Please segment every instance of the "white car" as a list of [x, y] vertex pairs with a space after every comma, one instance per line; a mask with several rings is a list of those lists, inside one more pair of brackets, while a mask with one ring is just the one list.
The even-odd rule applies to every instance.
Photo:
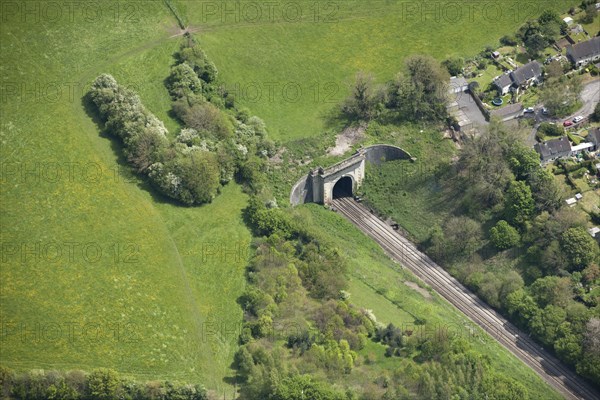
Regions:
[[576, 123], [578, 123], [583, 120], [583, 117], [581, 116], [577, 116], [573, 118], [573, 122]]
[[525, 107], [524, 113], [533, 113], [535, 111], [533, 107], [527, 107], [526, 109]]

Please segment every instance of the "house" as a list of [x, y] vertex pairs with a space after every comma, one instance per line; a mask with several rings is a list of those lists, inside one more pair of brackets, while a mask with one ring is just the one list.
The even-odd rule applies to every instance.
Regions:
[[541, 64], [537, 61], [533, 61], [517, 69], [511, 73], [511, 77], [516, 87], [526, 88], [532, 85], [537, 83], [541, 80], [542, 72], [542, 68]]
[[567, 56], [574, 65], [578, 68], [582, 66], [586, 65], [591, 62], [595, 62], [600, 59], [600, 35], [587, 41], [583, 42], [573, 45], [567, 47]]
[[498, 51], [494, 51], [492, 52], [492, 56], [494, 59], [498, 59], [500, 57], [500, 53]]
[[571, 156], [576, 156], [580, 154], [584, 151], [593, 151], [591, 150], [594, 146], [594, 144], [589, 142], [585, 142], [578, 145], [571, 147]]
[[570, 199], [566, 199], [565, 201], [569, 207], [574, 207], [576, 205], [577, 201], [575, 198], [568, 198]]
[[574, 24], [573, 23], [573, 18], [569, 17], [567, 17], [562, 20], [568, 25]]
[[578, 200], [578, 201], [583, 199], [583, 195], [580, 193], [576, 193], [575, 195], [575, 199]]
[[508, 121], [517, 118], [523, 114], [523, 106], [521, 102], [517, 103], [511, 104], [498, 109], [491, 110], [489, 114], [494, 117], [502, 121]]
[[502, 96], [507, 94], [512, 86], [513, 82], [509, 74], [504, 74], [494, 80], [494, 85], [498, 88], [500, 93]]
[[595, 151], [600, 150], [600, 128], [594, 128], [589, 131], [587, 138], [588, 142], [592, 143], [594, 145], [592, 150]]
[[516, 69], [508, 74], [504, 74], [496, 78], [493, 83], [498, 88], [501, 95], [506, 95], [511, 88], [519, 89], [517, 88], [526, 88], [532, 85], [540, 82], [542, 75], [542, 65], [537, 61], [532, 61], [525, 65]]
[[534, 145], [534, 149], [539, 153], [543, 164], [544, 163], [552, 162], [559, 158], [569, 156], [571, 153], [571, 146], [569, 141], [567, 137], [563, 136], [562, 138], [545, 141], [542, 143], [538, 143]]
[[451, 93], [458, 93], [465, 92], [468, 88], [468, 84], [467, 80], [463, 77], [456, 77], [454, 76], [450, 78], [449, 91]]

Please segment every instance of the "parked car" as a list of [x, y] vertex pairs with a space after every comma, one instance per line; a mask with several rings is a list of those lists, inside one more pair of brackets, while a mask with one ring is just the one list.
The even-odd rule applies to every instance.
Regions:
[[583, 119], [583, 117], [581, 116], [577, 116], [573, 118], [573, 122], [576, 123], [578, 123], [582, 121]]
[[548, 115], [549, 113], [547, 108], [543, 107], [542, 110], [542, 114], [544, 115]]
[[566, 120], [565, 122], [564, 120], [563, 126], [568, 127], [573, 125], [573, 122], [568, 120]]
[[533, 113], [535, 111], [533, 107], [527, 107], [526, 109], [525, 107], [524, 113]]

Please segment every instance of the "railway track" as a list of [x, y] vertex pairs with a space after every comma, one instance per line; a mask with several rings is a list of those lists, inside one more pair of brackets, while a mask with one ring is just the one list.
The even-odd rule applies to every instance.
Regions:
[[350, 197], [346, 197], [333, 200], [334, 208], [379, 244], [389, 256], [410, 270], [506, 348], [529, 366], [544, 380], [568, 399], [600, 400], [600, 394], [595, 389], [531, 339], [476, 296], [426, 255], [418, 250], [415, 245]]

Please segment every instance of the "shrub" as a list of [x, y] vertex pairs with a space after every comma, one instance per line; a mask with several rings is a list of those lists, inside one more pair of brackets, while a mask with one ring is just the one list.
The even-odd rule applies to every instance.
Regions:
[[556, 124], [546, 122], [542, 122], [538, 128], [538, 132], [540, 132], [545, 136], [550, 136], [557, 137], [564, 136], [565, 132], [565, 130], [563, 126]]
[[517, 38], [513, 35], [506, 35], [500, 38], [500, 43], [505, 46], [516, 46], [518, 43]]
[[495, 226], [491, 228], [490, 233], [490, 239], [493, 245], [500, 250], [504, 250], [516, 246], [520, 241], [520, 236], [517, 230], [504, 220], [500, 220]]

